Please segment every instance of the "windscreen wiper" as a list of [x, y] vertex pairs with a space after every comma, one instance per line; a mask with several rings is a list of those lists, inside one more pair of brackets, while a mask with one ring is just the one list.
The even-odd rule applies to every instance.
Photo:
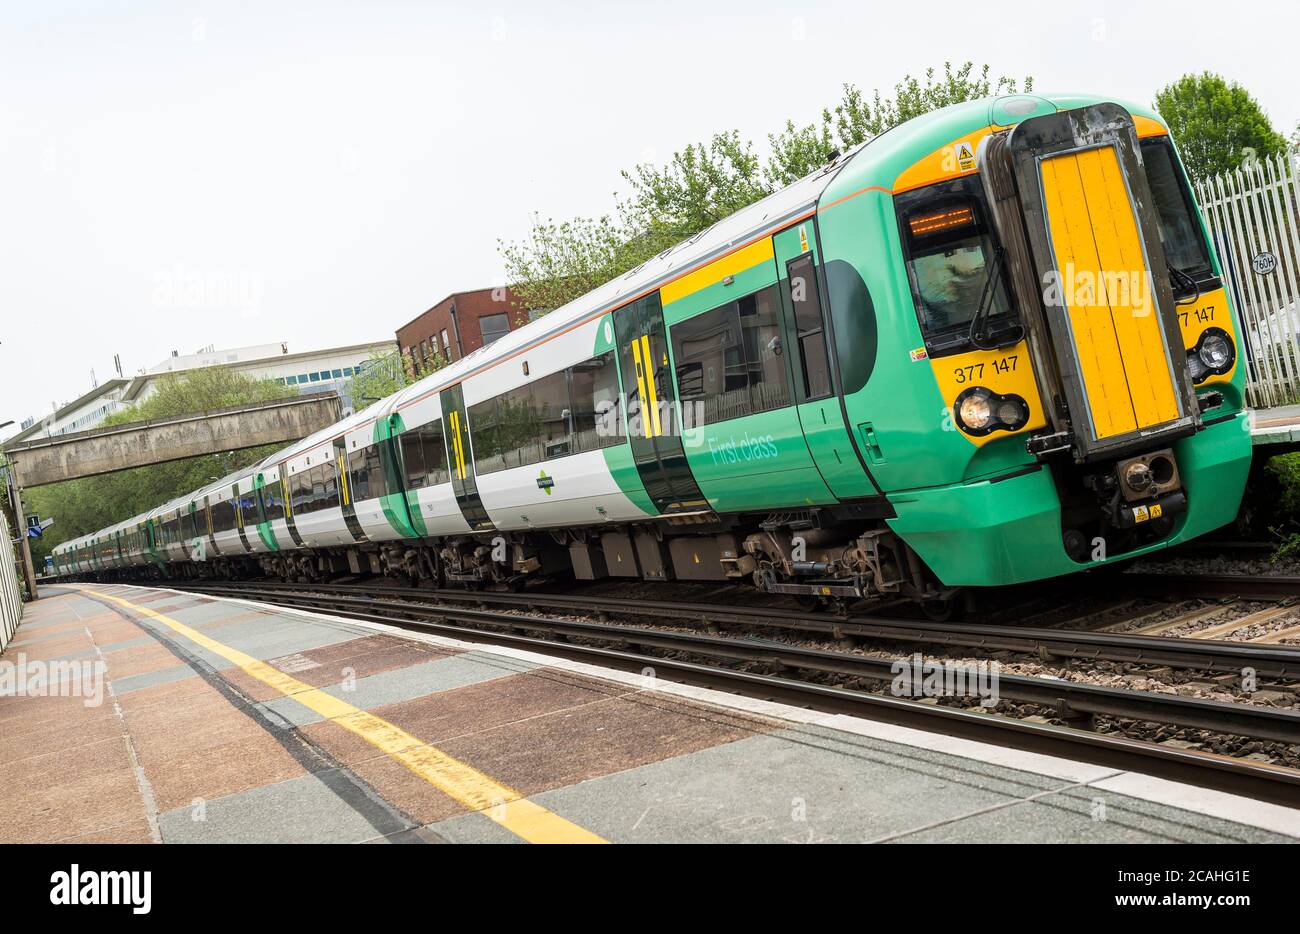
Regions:
[[1202, 293], [1198, 282], [1187, 271], [1172, 264], [1166, 261], [1166, 265], [1172, 279], [1181, 279], [1186, 284], [1190, 285], [1191, 298], [1181, 301], [1176, 300], [1176, 306], [1180, 306], [1194, 303], [1198, 300]]
[[984, 325], [992, 309], [996, 283], [1001, 273], [1004, 259], [1004, 250], [1000, 245], [994, 254], [993, 263], [976, 311], [972, 317], [968, 334], [968, 340], [976, 349], [991, 350], [1018, 341], [1024, 329], [1016, 328], [1014, 340], [997, 342], [987, 345], [982, 342], [985, 336]]

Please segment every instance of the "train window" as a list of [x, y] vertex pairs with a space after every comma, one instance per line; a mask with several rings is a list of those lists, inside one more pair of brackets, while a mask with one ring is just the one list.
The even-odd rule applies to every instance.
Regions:
[[[1167, 262], [1180, 272], [1198, 281], [1212, 276], [1212, 268], [1190, 191], [1168, 140], [1164, 137], [1142, 141], [1141, 151], [1147, 177], [1159, 218], [1159, 233]], [[1181, 298], [1186, 290], [1180, 284], [1181, 275], [1173, 277], [1174, 292]]]
[[574, 453], [572, 437], [572, 408], [570, 403], [567, 371], [560, 371], [537, 380], [527, 386], [529, 404], [527, 421], [521, 425], [518, 451], [521, 465]]
[[381, 497], [387, 493], [381, 457], [378, 446], [373, 444], [351, 451], [348, 456], [348, 467], [352, 485], [351, 496], [353, 503]]
[[467, 407], [468, 424], [472, 438], [472, 445], [475, 468], [478, 472], [489, 472], [504, 468], [504, 461], [500, 459], [500, 447], [497, 439], [498, 401], [495, 397]]
[[378, 445], [370, 445], [365, 448], [365, 466], [368, 477], [368, 491], [371, 498], [377, 498], [387, 494], [388, 492], [381, 454]]
[[284, 505], [280, 482], [278, 479], [263, 486], [261, 493], [264, 509], [267, 521], [274, 521], [284, 517]]
[[419, 440], [428, 486], [448, 482], [450, 478], [446, 461], [446, 450], [441, 420], [437, 419], [419, 428]]
[[437, 419], [431, 422], [408, 430], [398, 437], [407, 487], [411, 489], [416, 489], [445, 482], [449, 479], [445, 463], [445, 451], [441, 420]]
[[790, 404], [788, 385], [784, 363], [779, 321], [779, 302], [776, 287], [772, 286], [739, 300], [738, 306], [753, 412], [761, 412]]
[[[476, 471], [484, 473], [531, 464], [572, 453], [569, 423], [571, 415], [569, 403], [566, 371], [559, 371], [514, 389], [469, 409], [473, 434]], [[480, 452], [478, 422], [474, 418], [477, 409], [487, 416], [490, 429], [487, 446]]]
[[317, 465], [309, 471], [310, 487], [310, 493], [307, 505], [307, 512], [319, 511], [324, 508], [327, 495], [323, 465]]
[[355, 448], [347, 454], [347, 467], [350, 479], [351, 498], [353, 502], [361, 502], [372, 498], [369, 487], [369, 473], [365, 466], [366, 454], [366, 448]]
[[246, 527], [256, 526], [260, 521], [257, 506], [257, 495], [252, 489], [239, 494], [239, 503], [242, 519], [242, 524]]
[[[994, 339], [1020, 327], [1019, 319], [1012, 308], [1004, 275], [994, 275], [997, 253], [991, 229], [984, 218], [983, 199], [977, 178], [970, 176], [901, 194], [896, 200], [908, 275], [926, 346], [932, 357], [970, 349], [972, 322], [983, 300], [987, 305], [984, 333]], [[990, 281], [995, 287], [987, 294]]]
[[703, 405], [704, 412], [692, 422], [697, 425], [748, 415], [751, 411], [747, 366], [737, 303], [731, 302], [671, 326], [671, 333], [680, 401]]
[[570, 368], [569, 379], [571, 418], [574, 446], [577, 451], [590, 451], [618, 444], [623, 440], [616, 420], [619, 395], [618, 376], [614, 361], [614, 351], [610, 350]]
[[672, 326], [671, 332], [680, 400], [702, 403], [704, 410], [694, 423], [705, 424], [769, 410], [791, 403], [783, 360], [776, 287], [772, 286]]
[[234, 526], [234, 512], [231, 503], [225, 499], [211, 504], [212, 527], [215, 534], [231, 530]]
[[808, 399], [823, 398], [831, 393], [831, 381], [828, 349], [826, 344], [819, 291], [813, 257], [809, 254], [791, 261], [787, 266], [792, 306], [793, 306], [802, 366], [804, 396]]
[[324, 489], [323, 502], [320, 508], [331, 508], [340, 505], [340, 496], [337, 472], [331, 463], [321, 464], [323, 491]]
[[289, 475], [287, 482], [289, 484], [291, 511], [296, 514], [309, 509], [309, 503], [311, 492], [310, 471], [301, 469]]

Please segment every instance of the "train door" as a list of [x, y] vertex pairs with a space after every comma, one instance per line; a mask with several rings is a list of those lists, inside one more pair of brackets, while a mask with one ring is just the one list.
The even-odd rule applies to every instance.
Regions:
[[660, 513], [693, 512], [707, 509], [708, 505], [689, 468], [681, 437], [680, 412], [671, 375], [664, 320], [658, 291], [613, 311], [614, 324], [619, 348], [620, 371], [630, 445], [636, 467], [645, 490]]
[[222, 554], [216, 543], [215, 536], [215, 530], [212, 515], [212, 503], [211, 494], [204, 497], [203, 502], [204, 522], [201, 531], [206, 536], [207, 547], [212, 555], [216, 556]]
[[185, 538], [189, 560], [201, 562], [206, 560], [205, 535], [205, 530], [201, 528], [201, 515], [197, 501], [191, 501], [188, 505], [188, 526]]
[[339, 475], [338, 480], [341, 510], [346, 526], [356, 542], [368, 542], [369, 538], [363, 529], [357, 516], [352, 491], [345, 437], [340, 436], [333, 441], [333, 452]]
[[494, 526], [483, 505], [477, 489], [462, 386], [458, 384], [440, 392], [440, 398], [444, 420], [445, 436], [453, 490], [458, 505], [471, 530], [478, 531], [492, 530]]
[[763, 238], [664, 286], [660, 291], [684, 428], [683, 439], [694, 480], [717, 512], [745, 512], [836, 502], [814, 464], [798, 414], [790, 359], [784, 348], [795, 340], [786, 323], [771, 238]]
[[243, 547], [244, 553], [250, 553], [254, 550], [250, 546], [246, 531], [244, 519], [244, 502], [251, 494], [251, 481], [248, 485], [249, 489], [240, 494], [239, 483], [235, 482], [230, 488], [231, 498], [231, 505], [234, 510], [234, 522], [238, 537]]
[[879, 496], [880, 492], [870, 476], [870, 460], [883, 456], [870, 424], [862, 425], [863, 444], [859, 444], [846, 420], [835, 367], [834, 340], [823, 284], [819, 273], [820, 259], [814, 222], [810, 218], [775, 234], [773, 238], [788, 332], [792, 338], [788, 350], [794, 372], [795, 394], [802, 427], [815, 463], [830, 490], [840, 501]]
[[289, 536], [296, 548], [304, 548], [304, 542], [297, 529], [294, 511], [294, 490], [289, 469], [288, 460], [278, 463], [277, 470], [280, 493], [283, 506], [283, 516]]

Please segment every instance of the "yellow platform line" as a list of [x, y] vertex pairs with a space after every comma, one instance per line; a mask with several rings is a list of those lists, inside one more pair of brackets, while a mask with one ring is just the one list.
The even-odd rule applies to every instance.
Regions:
[[85, 589], [86, 593], [110, 600], [163, 624], [180, 635], [238, 666], [241, 670], [312, 711], [356, 735], [399, 762], [421, 778], [471, 810], [478, 811], [521, 838], [531, 843], [604, 843], [609, 842], [525, 798], [521, 793], [496, 781], [471, 766], [422, 741], [393, 724], [303, 682], [254, 657], [222, 643], [170, 617], [111, 594]]

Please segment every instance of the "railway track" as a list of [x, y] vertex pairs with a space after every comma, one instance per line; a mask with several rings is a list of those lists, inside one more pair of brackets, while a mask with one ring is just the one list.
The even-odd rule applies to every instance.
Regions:
[[[838, 712], [845, 712], [1149, 773], [1292, 805], [1300, 801], [1300, 771], [1268, 763], [1168, 746], [1090, 729], [1096, 718], [1145, 722], [1300, 746], [1300, 711], [1113, 687], [1054, 678], [999, 674], [997, 687], [1000, 700], [1049, 711], [1068, 727], [939, 703], [927, 703], [877, 692], [897, 675], [896, 657], [836, 651], [756, 637], [752, 632], [773, 629], [803, 637], [905, 641], [1093, 658], [1240, 672], [1245, 665], [1291, 679], [1300, 671], [1300, 649], [1286, 647], [1087, 632], [1066, 632], [971, 623], [938, 623], [857, 616], [838, 619], [787, 610], [553, 595], [404, 590], [371, 586], [202, 583], [181, 585], [178, 589], [290, 606], [464, 639], [512, 645], [635, 671], [652, 668], [657, 676]], [[609, 622], [614, 617], [649, 617], [709, 631], [685, 631]], [[742, 626], [749, 635], [723, 635], [721, 630]]]
[[1219, 574], [1211, 573], [1178, 574], [1168, 573], [1141, 573], [1133, 572], [1120, 575], [1115, 579], [1125, 590], [1155, 596], [1167, 596], [1213, 598], [1232, 597], [1257, 600], [1287, 600], [1300, 603], [1300, 577], [1292, 576]]
[[314, 601], [338, 610], [363, 609], [377, 600], [419, 604], [434, 601], [484, 609], [495, 607], [525, 611], [546, 610], [604, 620], [625, 617], [658, 620], [715, 631], [732, 628], [744, 632], [774, 630], [846, 643], [861, 641], [915, 643], [988, 652], [1006, 651], [1031, 655], [1044, 660], [1106, 661], [1220, 673], [1237, 673], [1249, 666], [1259, 677], [1300, 681], [1300, 648], [1243, 642], [1164, 638], [1159, 636], [966, 622], [939, 622], [872, 615], [831, 616], [789, 609], [620, 598], [533, 593], [521, 594], [444, 589], [430, 590], [371, 585], [333, 584], [300, 585], [271, 582], [237, 586], [254, 587], [273, 598], [311, 593]]

